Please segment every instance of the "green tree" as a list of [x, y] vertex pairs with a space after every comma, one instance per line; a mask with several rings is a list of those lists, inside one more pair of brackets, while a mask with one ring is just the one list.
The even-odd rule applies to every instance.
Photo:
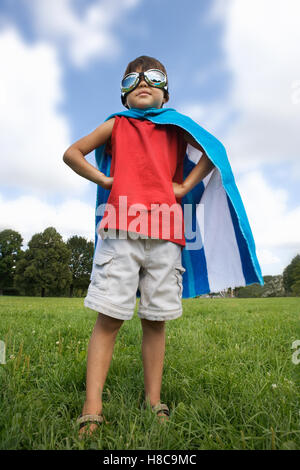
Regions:
[[300, 256], [298, 253], [292, 260], [290, 264], [284, 269], [283, 274], [283, 282], [285, 290], [287, 294], [293, 294], [295, 291], [295, 287], [293, 292], [293, 285], [295, 285], [299, 280], [300, 282]]
[[285, 292], [283, 286], [283, 275], [267, 275], [263, 277], [264, 285], [262, 286], [257, 283], [249, 285], [244, 287], [240, 287], [235, 289], [235, 293], [236, 297], [242, 297], [246, 298], [255, 297], [281, 297], [285, 295]]
[[236, 297], [241, 298], [249, 298], [262, 297], [263, 287], [261, 286], [257, 283], [249, 285], [248, 285], [244, 287], [238, 287], [235, 289], [235, 293]]
[[71, 251], [71, 255], [69, 267], [72, 274], [72, 281], [70, 287], [70, 291], [69, 295], [72, 297], [75, 289], [86, 290], [88, 287], [90, 280], [90, 275], [92, 267], [93, 256], [94, 248], [94, 244], [92, 241], [88, 241], [85, 237], [73, 236], [67, 240], [67, 245]]
[[296, 296], [300, 296], [300, 280], [296, 281], [292, 286], [292, 294]]
[[300, 263], [296, 265], [293, 271], [294, 277], [294, 281], [291, 286], [291, 290], [292, 294], [296, 296], [300, 296]]
[[17, 232], [10, 229], [6, 229], [0, 232], [0, 295], [2, 294], [3, 290], [9, 288], [13, 288], [15, 275], [16, 265], [18, 261], [22, 256], [22, 252], [21, 248], [23, 241], [22, 236]]
[[33, 236], [28, 244], [28, 249], [25, 251], [24, 256], [17, 265], [16, 272], [16, 281], [31, 295], [37, 295], [39, 292], [42, 297], [46, 294], [55, 295], [61, 295], [69, 286], [72, 280], [72, 275], [69, 268], [69, 264], [71, 255], [71, 251], [63, 241], [61, 236], [54, 227], [48, 227], [42, 233], [38, 233]]

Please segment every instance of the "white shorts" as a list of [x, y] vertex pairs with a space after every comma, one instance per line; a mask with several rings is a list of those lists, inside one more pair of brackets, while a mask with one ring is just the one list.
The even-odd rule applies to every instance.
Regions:
[[140, 299], [138, 311], [138, 317], [150, 320], [161, 321], [179, 318], [182, 314], [182, 275], [185, 270], [182, 265], [181, 258], [181, 246], [170, 241], [149, 238], [145, 239], [141, 238], [133, 239], [128, 236], [126, 239], [114, 238], [98, 238], [90, 284], [84, 302], [85, 306], [104, 314], [122, 320], [128, 320], [132, 318], [135, 309], [137, 288], [140, 292]]

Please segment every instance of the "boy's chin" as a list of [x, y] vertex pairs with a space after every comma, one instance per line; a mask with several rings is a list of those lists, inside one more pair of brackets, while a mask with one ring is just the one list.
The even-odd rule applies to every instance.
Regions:
[[160, 109], [159, 107], [154, 104], [145, 104], [138, 103], [134, 104], [128, 104], [130, 110], [131, 108], [140, 109], [155, 108]]

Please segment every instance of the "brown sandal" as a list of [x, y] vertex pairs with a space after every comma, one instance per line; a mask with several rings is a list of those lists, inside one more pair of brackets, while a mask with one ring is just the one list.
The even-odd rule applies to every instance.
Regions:
[[151, 407], [153, 412], [157, 414], [157, 415], [161, 412], [166, 416], [157, 416], [160, 418], [169, 417], [170, 413], [169, 409], [167, 405], [162, 403], [159, 403]]
[[88, 414], [82, 416], [82, 415], [77, 419], [76, 423], [80, 425], [79, 429], [80, 429], [86, 425], [88, 423], [94, 423], [98, 425], [100, 425], [104, 420], [103, 416], [101, 415]]

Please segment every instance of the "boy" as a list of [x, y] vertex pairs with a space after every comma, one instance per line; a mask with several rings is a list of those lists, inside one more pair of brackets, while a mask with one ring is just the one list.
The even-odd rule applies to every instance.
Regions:
[[[182, 274], [185, 270], [181, 263], [181, 252], [185, 245], [183, 218], [178, 222], [175, 211], [171, 226], [164, 227], [164, 222], [159, 221], [154, 234], [156, 204], [177, 209], [177, 216], [182, 214], [180, 201], [188, 193], [214, 169], [214, 165], [203, 148], [184, 127], [156, 124], [147, 117], [147, 112], [158, 115], [169, 98], [166, 68], [153, 57], [141, 56], [128, 64], [122, 83], [122, 103], [131, 111], [128, 115], [120, 113], [107, 120], [90, 134], [74, 143], [66, 150], [63, 159], [75, 172], [105, 189], [110, 191], [106, 207], [114, 209], [111, 216], [103, 217], [99, 226], [99, 238], [95, 252], [92, 276], [85, 305], [99, 312], [89, 345], [87, 362], [86, 397], [81, 416], [78, 421], [80, 425], [80, 435], [93, 432], [102, 421], [102, 393], [112, 356], [116, 337], [123, 321], [132, 318], [138, 287], [141, 294], [138, 315], [141, 319], [143, 332], [142, 349], [144, 373], [145, 402], [149, 402], [153, 410], [162, 421], [168, 420], [169, 410], [166, 404], [160, 402], [160, 396], [165, 348], [165, 321], [177, 318], [182, 314]], [[113, 156], [109, 177], [84, 160], [84, 155], [102, 146]], [[202, 153], [202, 157], [183, 181], [183, 161], [188, 143]], [[131, 210], [133, 206], [140, 209], [139, 230], [134, 223]], [[121, 205], [122, 196], [128, 201], [129, 210]]]
[[[102, 393], [112, 356], [115, 340], [120, 327], [124, 320], [99, 312], [95, 327], [89, 344], [87, 366], [87, 384], [86, 399], [81, 415], [102, 415]], [[146, 314], [141, 320], [143, 331], [143, 340], [142, 347], [144, 371], [145, 398], [149, 399], [151, 406], [159, 405], [165, 347], [165, 322], [153, 319], [147, 319]], [[84, 159], [84, 156], [110, 139], [115, 122], [114, 117], [99, 126], [95, 131], [71, 145], [65, 153], [63, 159], [75, 172], [106, 189], [112, 189], [113, 177], [108, 177], [101, 173]], [[151, 87], [142, 76], [137, 87], [126, 95], [126, 103], [129, 108], [146, 108], [150, 107], [161, 108], [168, 100], [168, 94], [160, 88]], [[171, 288], [176, 291], [176, 280], [168, 268], [174, 264], [181, 253], [181, 246], [164, 240], [159, 240], [160, 247], [155, 246], [157, 254], [160, 255], [160, 259], [154, 260], [151, 269], [155, 271], [155, 262], [162, 263], [161, 254], [163, 254], [164, 245], [168, 245], [169, 250], [164, 260], [168, 267], [161, 267], [162, 272], [168, 272], [165, 288], [166, 292]], [[207, 157], [200, 161], [199, 165], [194, 172], [185, 181], [184, 185], [174, 184], [174, 193], [176, 197], [180, 198], [211, 171], [212, 165]], [[130, 64], [131, 70], [138, 72], [154, 69], [159, 69], [166, 73], [162, 64], [155, 59], [142, 57]], [[166, 406], [156, 408], [158, 415], [168, 419], [168, 410]], [[182, 134], [185, 141], [200, 148], [200, 146], [190, 138], [189, 134]], [[113, 240], [111, 241], [135, 243], [139, 241], [132, 240]], [[93, 422], [90, 426], [90, 433], [94, 430], [96, 426]], [[84, 425], [79, 432], [83, 433], [86, 429]], [[111, 299], [112, 304], [118, 292]], [[174, 284], [168, 288], [170, 281]], [[180, 299], [177, 295], [179, 309]], [[132, 253], [128, 249], [128, 256]], [[170, 183], [173, 183], [170, 174]], [[170, 248], [170, 243], [175, 246]], [[140, 242], [146, 241], [141, 238]]]

